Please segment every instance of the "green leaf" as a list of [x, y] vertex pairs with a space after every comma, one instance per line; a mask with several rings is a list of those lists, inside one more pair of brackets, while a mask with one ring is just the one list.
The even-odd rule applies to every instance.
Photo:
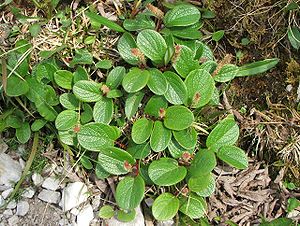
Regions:
[[101, 88], [101, 84], [93, 81], [83, 80], [76, 82], [73, 87], [73, 91], [76, 97], [80, 100], [86, 102], [96, 102], [101, 100], [102, 98], [102, 94], [100, 90]]
[[212, 40], [214, 40], [216, 42], [220, 41], [223, 37], [225, 32], [223, 31], [225, 30], [221, 30], [214, 32], [212, 35]]
[[113, 115], [113, 103], [112, 99], [109, 99], [105, 97], [102, 98], [102, 99], [95, 103], [93, 110], [93, 117], [95, 122], [100, 122], [105, 124], [109, 124], [112, 119]]
[[239, 70], [238, 66], [231, 64], [227, 64], [223, 66], [214, 77], [214, 80], [218, 82], [226, 82], [230, 81], [236, 77], [239, 71]]
[[133, 124], [132, 129], [131, 135], [133, 140], [136, 144], [141, 144], [145, 142], [150, 136], [152, 131], [153, 125], [153, 121], [145, 118], [140, 118], [142, 119], [139, 119]]
[[115, 89], [121, 84], [126, 72], [125, 68], [120, 66], [118, 66], [116, 67], [110, 71], [107, 77], [106, 81], [106, 85], [111, 89]]
[[98, 214], [99, 217], [105, 219], [109, 219], [113, 217], [114, 215], [114, 208], [113, 210], [112, 206], [108, 205], [105, 205], [101, 207]]
[[74, 75], [73, 80], [74, 84], [79, 81], [82, 80], [88, 80], [89, 78], [87, 71], [81, 66], [78, 66], [76, 70], [73, 74]]
[[106, 178], [108, 178], [110, 175], [110, 173], [109, 173], [103, 169], [103, 167], [98, 163], [96, 164], [95, 173], [97, 178], [103, 180]]
[[22, 79], [15, 75], [11, 75], [7, 80], [6, 95], [12, 97], [20, 96], [26, 94], [29, 90], [29, 86], [26, 80]]
[[196, 192], [196, 194], [202, 197], [210, 197], [214, 192], [216, 187], [216, 183], [214, 177], [212, 176], [209, 177], [209, 182], [206, 188], [205, 188], [198, 192]]
[[179, 211], [190, 217], [192, 219], [198, 219], [202, 217], [206, 214], [207, 208], [205, 201], [202, 197], [200, 197], [193, 193], [191, 193], [187, 196], [189, 197], [181, 196], [180, 199], [180, 206]]
[[79, 108], [79, 101], [75, 96], [74, 94], [70, 93], [63, 93], [59, 98], [60, 104], [65, 108], [71, 110], [78, 110]]
[[269, 222], [265, 222], [260, 224], [259, 226], [296, 226], [293, 224], [293, 220], [288, 218], [280, 217], [282, 218], [278, 218], [273, 220]]
[[216, 17], [216, 16], [215, 12], [211, 11], [207, 9], [203, 9], [202, 11], [201, 9], [202, 14], [202, 18], [208, 19], [212, 19]]
[[112, 66], [113, 62], [110, 60], [101, 60], [97, 62], [95, 66], [97, 67], [95, 68], [106, 69], [110, 69]]
[[88, 50], [84, 49], [75, 49], [75, 55], [71, 62], [70, 63], [70, 67], [72, 67], [79, 64], [83, 64], [83, 65], [87, 64], [89, 65], [93, 63], [93, 57], [92, 55]]
[[295, 48], [297, 51], [300, 47], [300, 32], [298, 28], [296, 27], [289, 27], [288, 32], [288, 38], [293, 48]]
[[122, 83], [122, 85], [126, 92], [130, 93], [134, 93], [144, 88], [147, 84], [150, 74], [147, 70], [142, 70], [138, 68], [132, 68], [124, 77]]
[[17, 138], [20, 143], [25, 144], [30, 139], [31, 133], [30, 126], [28, 122], [23, 122], [25, 123], [22, 123], [21, 127], [16, 129], [16, 136]]
[[211, 177], [213, 177], [211, 173], [210, 173], [206, 175], [202, 175], [197, 177], [191, 177], [188, 181], [188, 186], [191, 191], [197, 192], [201, 192], [207, 190], [209, 187], [211, 179]]
[[88, 150], [94, 151], [98, 151], [102, 149], [104, 147], [109, 147], [114, 145], [114, 140], [116, 139], [116, 135], [115, 131], [112, 127], [105, 124], [99, 123], [90, 123], [81, 127], [79, 133], [78, 131], [77, 137], [79, 142], [82, 147]]
[[82, 107], [83, 109], [82, 113], [80, 115], [80, 120], [82, 124], [85, 124], [89, 122], [93, 119], [93, 111], [92, 107], [88, 104], [87, 103], [83, 103]]
[[131, 177], [127, 176], [119, 182], [116, 189], [116, 193], [115, 198], [116, 196], [116, 201], [119, 207], [126, 210], [130, 210], [136, 208], [141, 202], [144, 196], [145, 188], [145, 184], [143, 179], [139, 176], [135, 177]]
[[124, 28], [129, 31], [135, 31], [147, 29], [151, 29], [154, 30], [155, 28], [155, 24], [153, 20], [147, 15], [143, 14], [138, 14], [135, 19], [125, 19], [123, 23]]
[[219, 151], [217, 153], [218, 158], [230, 165], [238, 169], [244, 169], [248, 167], [248, 160], [247, 156], [243, 150], [237, 147], [229, 145], [228, 145], [221, 147]]
[[136, 216], [136, 212], [133, 208], [132, 210], [128, 210], [126, 211], [122, 210], [118, 210], [117, 213], [117, 219], [122, 222], [130, 222], [134, 220]]
[[201, 16], [200, 12], [195, 6], [188, 4], [183, 4], [176, 6], [171, 10], [167, 12], [164, 18], [164, 22], [165, 26], [169, 27], [178, 26], [187, 26], [192, 25], [198, 22]]
[[155, 95], [151, 97], [147, 103], [144, 109], [145, 114], [150, 114], [148, 115], [156, 117], [158, 118], [160, 115], [160, 110], [165, 110], [168, 106], [168, 104], [166, 100], [163, 96], [159, 96]]
[[192, 50], [189, 48], [183, 45], [177, 45], [175, 48], [175, 52], [174, 56], [172, 60], [172, 65], [178, 74], [184, 78], [192, 71], [198, 68], [199, 66], [199, 62], [195, 60], [192, 59], [194, 59], [194, 55]]
[[166, 99], [167, 99], [169, 103], [177, 105], [182, 104], [184, 103], [187, 97], [187, 88], [186, 86], [178, 75], [170, 71], [168, 71], [164, 73], [164, 75], [166, 78], [168, 83], [168, 87], [166, 92], [164, 95]]
[[279, 61], [279, 59], [277, 58], [273, 58], [271, 59], [267, 59], [260, 61], [255, 62], [247, 64], [244, 65], [239, 68], [239, 71], [237, 75], [238, 77], [249, 76], [262, 73], [267, 71], [272, 68], [276, 66]]
[[172, 134], [170, 130], [164, 127], [163, 123], [161, 121], [157, 121], [154, 123], [154, 127], [151, 136], [150, 141], [150, 145], [153, 151], [158, 152], [165, 150], [171, 140]]
[[178, 27], [170, 28], [169, 31], [172, 35], [179, 38], [192, 40], [196, 40], [200, 39], [202, 35], [200, 31], [199, 30], [199, 24], [201, 23], [196, 23], [196, 24], [186, 27]]
[[218, 124], [211, 132], [208, 137], [206, 141], [206, 146], [211, 149], [215, 151], [216, 151], [221, 147], [227, 145], [231, 145], [235, 144], [238, 139], [239, 135], [239, 128], [234, 119], [232, 116], [229, 116], [218, 123]]
[[58, 70], [55, 64], [53, 63], [42, 62], [38, 64], [32, 69], [32, 76], [35, 76], [39, 82], [43, 81], [43, 83], [46, 79], [46, 82], [52, 81], [53, 82], [54, 77], [54, 73]]
[[119, 53], [124, 60], [128, 63], [133, 65], [137, 65], [139, 62], [139, 61], [138, 57], [132, 54], [132, 49], [137, 47], [136, 43], [132, 35], [128, 33], [124, 33], [120, 38], [118, 42], [117, 47]]
[[194, 120], [194, 116], [192, 112], [187, 108], [183, 106], [172, 106], [168, 108], [167, 107], [164, 119], [164, 125], [169, 129], [178, 131], [183, 130], [191, 126]]
[[200, 65], [199, 69], [201, 69], [205, 70], [210, 73], [210, 74], [214, 72], [214, 71], [217, 67], [218, 64], [214, 61], [210, 60], [207, 61]]
[[23, 122], [22, 122], [23, 120], [19, 117], [16, 115], [11, 114], [9, 115], [5, 118], [5, 123], [7, 127], [11, 127], [16, 129], [21, 127], [21, 126]]
[[167, 49], [164, 57], [164, 64], [166, 67], [172, 58], [174, 53], [174, 38], [172, 34], [166, 34], [164, 37], [165, 41], [167, 45]]
[[89, 170], [93, 169], [93, 165], [92, 162], [87, 158], [89, 157], [83, 156], [80, 158], [80, 162], [84, 168]]
[[93, 12], [90, 11], [86, 12], [85, 13], [85, 14], [90, 20], [92, 24], [97, 25], [98, 28], [101, 25], [103, 25], [107, 27], [112, 30], [119, 32], [125, 32], [125, 31], [121, 26], [114, 22], [108, 19]]
[[127, 149], [126, 151], [134, 158], [137, 159], [143, 159], [147, 157], [151, 152], [151, 149], [149, 143], [139, 144], [132, 143]]
[[[115, 147], [109, 147], [105, 146], [107, 147], [102, 147], [98, 155], [98, 162], [105, 171], [113, 175], [118, 175], [127, 174], [129, 170], [125, 168], [125, 164], [127, 163], [132, 165], [136, 162], [135, 161], [130, 154], [123, 150]], [[129, 197], [125, 197], [123, 198], [127, 198]]]
[[139, 105], [141, 102], [144, 96], [144, 93], [142, 92], [139, 92], [135, 93], [129, 94], [125, 102], [125, 114], [128, 119], [129, 119], [137, 112]]
[[57, 130], [68, 130], [74, 128], [75, 126], [78, 122], [79, 117], [78, 113], [72, 110], [65, 110], [58, 114], [58, 115], [55, 121], [55, 126]]
[[295, 209], [300, 206], [300, 201], [296, 198], [292, 197], [294, 198], [289, 198], [288, 201], [287, 212], [291, 213], [289, 212], [291, 212]]
[[201, 107], [205, 105], [209, 102], [212, 97], [214, 91], [215, 85], [213, 79], [209, 73], [205, 70], [199, 69], [193, 71], [189, 74], [184, 82], [187, 88], [188, 92], [188, 101], [187, 99], [188, 104], [195, 108], [197, 108]]
[[111, 90], [107, 93], [106, 97], [109, 98], [113, 99], [114, 98], [122, 97], [123, 96], [123, 92], [121, 90], [113, 89], [115, 90]]
[[35, 37], [39, 34], [41, 29], [41, 25], [37, 23], [34, 23], [36, 24], [32, 24], [29, 28], [29, 31], [31, 35], [31, 36]]
[[187, 152], [191, 154], [193, 153], [193, 149], [189, 150], [184, 149], [181, 145], [179, 145], [177, 141], [173, 138], [172, 138], [169, 143], [168, 146], [168, 150], [170, 153], [172, 157], [177, 159], [181, 157], [182, 157], [183, 153]]
[[73, 73], [69, 72], [71, 71], [63, 70], [59, 70], [55, 72], [54, 77], [55, 81], [61, 88], [68, 89], [68, 90], [72, 89]]
[[169, 186], [174, 185], [178, 183], [184, 179], [187, 173], [186, 167], [182, 166], [178, 166], [178, 162], [176, 160], [169, 158], [161, 158], [158, 160], [156, 160], [151, 163], [148, 169], [149, 176], [152, 181], [157, 185], [162, 186]]
[[152, 213], [155, 219], [161, 221], [169, 220], [173, 218], [176, 214], [179, 208], [179, 202], [178, 198], [171, 194], [166, 192], [158, 196], [155, 200], [152, 207]]
[[157, 69], [149, 69], [150, 75], [147, 85], [152, 92], [157, 95], [162, 95], [166, 92], [167, 88], [167, 81], [165, 77], [162, 72]]
[[166, 54], [167, 47], [166, 43], [162, 36], [157, 32], [153, 30], [152, 30], [147, 29], [140, 32], [137, 37], [137, 45], [144, 55], [153, 61], [154, 63], [159, 64], [163, 64], [164, 60], [165, 52]]
[[214, 56], [212, 51], [209, 46], [208, 47], [205, 43], [198, 41], [197, 42], [199, 46], [196, 53], [195, 59], [198, 60], [202, 61], [203, 62], [210, 60], [214, 61]]
[[209, 174], [215, 168], [217, 164], [215, 155], [213, 151], [206, 149], [200, 149], [194, 157], [192, 161], [188, 171], [190, 176], [196, 177]]
[[31, 126], [31, 130], [34, 132], [36, 132], [43, 128], [47, 122], [47, 121], [42, 119], [38, 119], [34, 121]]
[[196, 130], [192, 127], [191, 127], [184, 130], [178, 131], [173, 131], [173, 135], [176, 141], [185, 149], [194, 149], [196, 145], [197, 141], [197, 134]]
[[63, 131], [58, 131], [59, 138], [61, 142], [67, 145], [72, 146], [77, 144], [78, 142], [76, 136], [76, 134], [73, 129], [69, 129], [71, 130]]

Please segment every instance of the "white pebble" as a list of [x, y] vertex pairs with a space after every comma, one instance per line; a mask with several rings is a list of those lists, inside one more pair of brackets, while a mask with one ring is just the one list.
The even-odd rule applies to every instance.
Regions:
[[2, 192], [2, 197], [5, 199], [7, 199], [13, 191], [13, 188], [9, 188], [11, 189], [8, 189]]
[[18, 201], [16, 215], [20, 216], [24, 216], [28, 213], [29, 209], [29, 203], [25, 201], [20, 201], [19, 203]]
[[32, 176], [32, 180], [35, 186], [40, 186], [43, 182], [43, 177], [39, 174], [38, 173], [34, 173]]
[[291, 92], [291, 91], [293, 87], [290, 83], [289, 85], [286, 86], [286, 90], [287, 92]]
[[4, 216], [12, 216], [13, 214], [12, 210], [10, 209], [6, 209], [3, 213]]
[[15, 200], [11, 200], [13, 201], [10, 201], [6, 207], [8, 209], [15, 209], [17, 204]]
[[35, 190], [31, 187], [29, 187], [23, 190], [25, 191], [22, 193], [22, 197], [29, 198], [29, 199], [33, 198], [34, 194], [35, 194]]
[[60, 180], [57, 179], [53, 177], [49, 177], [47, 178], [46, 178], [42, 184], [42, 187], [46, 189], [54, 191], [58, 189], [59, 188]]
[[19, 221], [19, 217], [15, 215], [13, 216], [12, 217], [8, 219], [8, 222], [9, 226], [14, 226], [18, 225]]
[[91, 204], [87, 205], [82, 208], [77, 216], [77, 225], [84, 226], [89, 226], [90, 222], [93, 220], [94, 216], [93, 209], [91, 205], [89, 205]]
[[60, 193], [55, 191], [47, 190], [43, 189], [39, 194], [38, 197], [39, 199], [48, 203], [56, 204], [59, 203], [60, 199]]

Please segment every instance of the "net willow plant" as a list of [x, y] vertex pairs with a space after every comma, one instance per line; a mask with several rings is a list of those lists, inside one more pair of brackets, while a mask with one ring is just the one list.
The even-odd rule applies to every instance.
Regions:
[[[39, 128], [47, 122], [54, 121], [61, 142], [82, 153], [80, 161], [84, 167], [90, 169], [94, 167], [97, 177], [103, 179], [113, 175], [120, 175], [120, 180], [116, 188], [115, 197], [118, 209], [108, 205], [101, 208], [99, 217], [109, 218], [116, 214], [120, 221], [132, 221], [135, 217], [135, 210], [146, 196], [154, 200], [151, 210], [154, 218], [159, 221], [171, 219], [179, 212], [194, 220], [204, 216], [207, 210], [205, 199], [215, 191], [215, 180], [212, 172], [219, 159], [238, 169], [245, 169], [248, 165], [247, 157], [243, 150], [235, 146], [239, 136], [239, 127], [231, 114], [217, 124], [208, 135], [204, 146], [198, 145], [198, 130], [193, 111], [208, 105], [217, 105], [219, 101], [219, 92], [215, 85], [230, 81], [236, 77], [247, 76], [267, 71], [278, 63], [278, 59], [268, 59], [239, 67], [224, 60], [217, 62], [208, 46], [200, 41], [201, 35], [199, 31], [202, 25], [201, 14], [198, 8], [189, 4], [174, 5], [165, 15], [160, 9], [147, 4], [147, 10], [138, 14], [132, 19], [125, 19], [123, 27], [91, 11], [85, 13], [94, 27], [104, 25], [113, 30], [123, 33], [118, 42], [117, 48], [120, 55], [130, 66], [118, 66], [109, 71], [105, 79], [94, 81], [89, 76], [83, 65], [92, 67], [93, 58], [87, 50], [78, 50], [70, 64], [70, 70], [63, 70], [51, 58], [43, 61], [34, 67], [31, 77], [27, 69], [25, 79], [14, 74], [8, 79], [16, 79], [17, 83], [8, 81], [7, 94], [13, 97], [22, 95], [26, 96], [35, 110], [42, 116], [37, 127]], [[54, 86], [61, 94], [57, 100]], [[49, 58], [53, 53], [48, 52], [45, 58]], [[60, 112], [58, 103], [65, 109]], [[31, 129], [26, 122], [27, 133]], [[145, 189], [149, 185], [153, 189]], [[92, 158], [97, 154], [97, 159]]]

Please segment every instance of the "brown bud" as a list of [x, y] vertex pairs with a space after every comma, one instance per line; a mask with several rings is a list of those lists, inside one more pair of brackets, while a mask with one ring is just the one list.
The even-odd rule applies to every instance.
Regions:
[[196, 92], [193, 97], [192, 104], [192, 106], [196, 106], [199, 102], [201, 98], [201, 94], [198, 92]]
[[180, 55], [181, 50], [181, 46], [179, 45], [175, 45], [174, 50], [174, 54], [172, 58], [172, 63], [176, 63], [176, 62]]
[[76, 133], [78, 133], [80, 130], [80, 124], [78, 124], [74, 127], [73, 131]]
[[159, 111], [159, 116], [160, 118], [164, 118], [165, 117], [165, 113], [166, 113], [164, 108], [160, 108]]
[[102, 85], [101, 90], [104, 95], [106, 95], [110, 90], [110, 88], [106, 85], [104, 85], [106, 84]]
[[188, 162], [191, 158], [191, 154], [188, 152], [184, 152], [181, 157], [182, 157], [182, 159], [186, 162]]
[[164, 17], [164, 13], [158, 8], [149, 3], [148, 5], [147, 3], [147, 9], [153, 13], [157, 18], [162, 19]]
[[132, 165], [129, 163], [128, 163], [127, 159], [124, 163], [124, 167], [129, 173], [132, 169]]

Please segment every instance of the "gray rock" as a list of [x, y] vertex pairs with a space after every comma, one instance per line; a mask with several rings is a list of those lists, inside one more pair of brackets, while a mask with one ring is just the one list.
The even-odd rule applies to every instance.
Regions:
[[13, 215], [13, 211], [10, 209], [6, 209], [3, 213], [4, 216], [8, 217]]
[[11, 200], [13, 201], [10, 201], [6, 207], [8, 209], [15, 209], [17, 204], [15, 200]]
[[60, 205], [62, 207], [63, 211], [67, 211], [70, 210], [75, 207], [79, 206], [79, 205], [87, 200], [89, 196], [87, 187], [84, 183], [80, 182], [75, 182], [67, 185], [63, 190], [62, 195], [62, 199]]
[[40, 174], [36, 173], [35, 172], [32, 176], [32, 180], [35, 186], [40, 186], [43, 182], [44, 179], [43, 178]]
[[58, 204], [60, 200], [60, 193], [58, 192], [44, 189], [39, 193], [38, 197], [39, 199], [45, 202], [54, 204]]
[[89, 204], [85, 206], [80, 210], [80, 211], [77, 216], [77, 225], [84, 226], [89, 226], [91, 221], [93, 220], [94, 216], [93, 209], [91, 205]]
[[11, 189], [8, 189], [2, 192], [2, 194], [1, 194], [4, 199], [7, 199], [13, 191], [13, 188], [9, 188]]
[[157, 226], [171, 226], [175, 225], [174, 222], [174, 221], [172, 218], [171, 220], [163, 221], [159, 221], [157, 224]]
[[101, 200], [101, 195], [97, 195], [93, 197], [92, 200], [92, 206], [94, 211], [97, 211], [99, 208]]
[[26, 163], [21, 157], [19, 160], [20, 167], [21, 165], [22, 170], [24, 170]]
[[13, 216], [12, 217], [8, 219], [8, 225], [10, 226], [14, 226], [18, 225], [19, 221], [19, 217], [15, 215]]
[[17, 206], [16, 215], [20, 216], [24, 216], [28, 213], [29, 209], [29, 203], [25, 201], [21, 201], [17, 203]]
[[74, 209], [71, 209], [70, 213], [76, 216], [78, 215], [80, 211], [76, 208], [72, 208]]
[[0, 196], [0, 208], [3, 204], [4, 206], [5, 201], [3, 197], [2, 196], [1, 194]]
[[134, 210], [136, 211], [136, 216], [134, 220], [134, 221], [124, 223], [126, 222], [123, 222], [119, 221], [115, 218], [112, 218], [106, 221], [107, 226], [144, 226], [145, 224], [144, 216], [143, 215], [140, 207], [138, 207]]
[[22, 173], [22, 169], [19, 163], [11, 158], [10, 156], [4, 153], [1, 153], [0, 156], [0, 186], [5, 186], [9, 188], [13, 186], [14, 183], [18, 182], [20, 178]]
[[53, 177], [49, 177], [47, 178], [46, 178], [42, 184], [42, 187], [46, 189], [54, 191], [58, 189], [59, 188], [60, 180], [57, 179]]
[[29, 198], [29, 199], [33, 198], [34, 194], [35, 194], [35, 190], [31, 187], [29, 187], [23, 190], [25, 191], [22, 193], [22, 197]]
[[8, 146], [1, 138], [0, 141], [0, 153], [3, 153], [7, 151], [8, 150]]

